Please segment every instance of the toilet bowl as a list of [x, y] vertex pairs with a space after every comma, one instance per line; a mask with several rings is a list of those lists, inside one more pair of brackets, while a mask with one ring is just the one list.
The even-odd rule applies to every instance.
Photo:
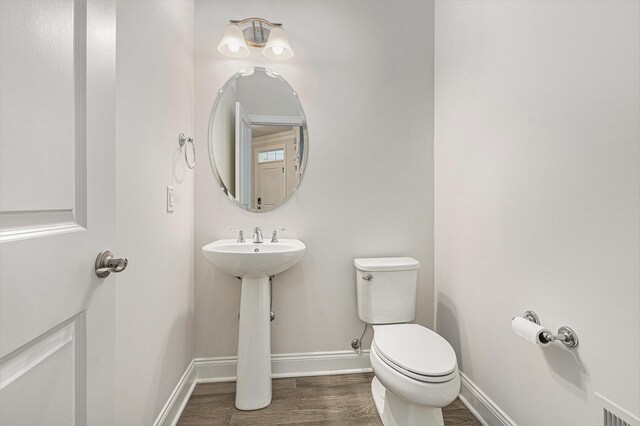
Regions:
[[372, 395], [379, 415], [385, 426], [444, 426], [441, 408], [454, 401], [460, 391], [460, 379], [455, 351], [443, 337], [423, 326], [407, 323], [415, 318], [415, 303], [418, 261], [409, 257], [393, 258], [375, 258], [355, 259], [358, 309], [358, 316], [365, 322], [373, 325], [374, 335], [370, 352], [371, 365], [375, 376], [372, 382]]
[[455, 353], [449, 344], [441, 336], [422, 326], [413, 324], [374, 326], [374, 338], [370, 352], [370, 360], [375, 377], [372, 383], [372, 394], [378, 413], [385, 426], [400, 426], [411, 425], [440, 426], [444, 425], [441, 408], [454, 401], [460, 391], [460, 380]]

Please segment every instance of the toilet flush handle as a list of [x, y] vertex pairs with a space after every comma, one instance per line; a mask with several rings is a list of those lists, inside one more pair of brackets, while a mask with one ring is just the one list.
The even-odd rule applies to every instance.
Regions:
[[362, 276], [362, 279], [366, 281], [370, 281], [369, 282], [373, 281], [374, 277], [372, 274], [369, 274], [365, 276]]

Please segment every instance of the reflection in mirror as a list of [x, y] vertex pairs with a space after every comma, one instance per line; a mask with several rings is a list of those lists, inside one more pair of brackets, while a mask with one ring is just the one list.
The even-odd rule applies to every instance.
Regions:
[[218, 182], [230, 199], [243, 209], [255, 212], [264, 212], [272, 210], [286, 201], [296, 190], [302, 178], [308, 152], [308, 138], [306, 120], [298, 97], [286, 80], [274, 72], [261, 67], [256, 67], [236, 73], [219, 92], [212, 111], [209, 132], [209, 146], [211, 161]]

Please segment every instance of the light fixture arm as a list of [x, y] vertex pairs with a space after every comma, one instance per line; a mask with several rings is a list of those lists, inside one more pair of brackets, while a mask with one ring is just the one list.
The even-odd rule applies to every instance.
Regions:
[[265, 19], [257, 17], [253, 17], [240, 20], [230, 20], [229, 24], [235, 24], [241, 27], [247, 44], [252, 47], [262, 48], [266, 45], [271, 29], [278, 27], [282, 27], [282, 23], [273, 23]]
[[268, 26], [272, 27], [277, 26], [281, 26], [284, 24], [278, 23], [273, 23], [265, 19], [257, 17], [251, 17], [253, 18], [248, 18], [241, 20], [230, 20], [229, 23], [240, 24], [240, 25], [252, 22], [260, 22], [267, 25]]

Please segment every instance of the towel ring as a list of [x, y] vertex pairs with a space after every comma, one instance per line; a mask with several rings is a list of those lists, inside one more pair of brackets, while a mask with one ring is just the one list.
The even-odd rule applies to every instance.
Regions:
[[185, 159], [186, 163], [189, 168], [190, 169], [194, 169], [196, 161], [196, 154], [195, 147], [193, 141], [194, 140], [190, 137], [187, 138], [184, 134], [185, 133], [180, 133], [179, 136], [179, 145], [181, 148], [185, 146], [185, 144], [190, 143], [192, 148], [193, 156], [193, 161], [191, 162], [189, 161], [187, 153], [188, 150], [185, 147]]

